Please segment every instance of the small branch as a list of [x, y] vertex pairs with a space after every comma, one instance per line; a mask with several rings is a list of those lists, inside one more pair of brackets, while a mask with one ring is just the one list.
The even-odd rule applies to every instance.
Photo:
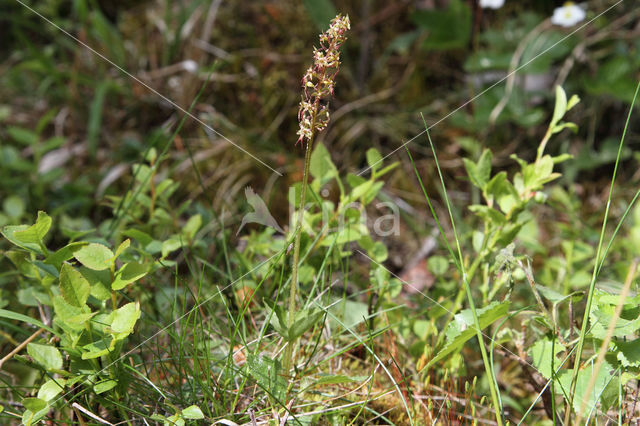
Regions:
[[34, 333], [24, 341], [21, 343], [12, 351], [0, 360], [0, 369], [2, 369], [3, 364], [14, 356], [14, 355], [18, 353], [26, 346], [45, 330], [41, 328]]

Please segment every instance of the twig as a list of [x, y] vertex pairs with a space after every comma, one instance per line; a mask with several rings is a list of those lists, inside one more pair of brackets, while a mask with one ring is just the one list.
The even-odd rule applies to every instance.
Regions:
[[16, 354], [18, 353], [41, 333], [46, 330], [43, 329], [45, 328], [40, 328], [34, 333], [24, 341], [17, 346], [17, 347], [4, 357], [0, 360], [0, 369], [2, 369], [3, 364], [10, 359]]

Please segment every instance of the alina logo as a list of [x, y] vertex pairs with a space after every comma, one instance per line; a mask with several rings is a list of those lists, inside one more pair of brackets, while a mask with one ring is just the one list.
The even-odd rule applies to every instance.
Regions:
[[271, 214], [262, 198], [255, 193], [251, 187], [245, 187], [245, 196], [248, 204], [252, 207], [253, 211], [245, 214], [236, 235], [238, 235], [245, 225], [249, 223], [255, 223], [270, 227], [271, 227], [284, 234], [283, 229], [278, 224]]

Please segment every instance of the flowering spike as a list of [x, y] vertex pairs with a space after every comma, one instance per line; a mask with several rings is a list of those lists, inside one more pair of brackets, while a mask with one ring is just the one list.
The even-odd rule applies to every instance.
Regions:
[[306, 140], [311, 141], [314, 133], [327, 127], [329, 121], [328, 102], [334, 93], [335, 78], [338, 72], [340, 61], [340, 47], [346, 39], [346, 33], [350, 28], [349, 16], [338, 15], [331, 22], [329, 29], [320, 35], [320, 48], [313, 47], [314, 65], [307, 69], [302, 79], [303, 94], [299, 107], [298, 118], [300, 126], [297, 133], [299, 137], [295, 145]]

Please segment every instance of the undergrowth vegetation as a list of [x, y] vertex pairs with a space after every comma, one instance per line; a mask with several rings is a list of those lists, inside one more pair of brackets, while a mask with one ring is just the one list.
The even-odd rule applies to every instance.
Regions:
[[637, 102], [640, 89], [639, 8], [628, 1], [593, 1], [587, 11], [571, 3], [555, 11], [547, 2], [461, 1], [376, 3], [326, 0], [294, 2], [151, 1], [134, 4], [82, 1], [10, 2], [0, 59], [0, 422], [4, 424], [486, 424], [630, 424], [640, 416], [640, 292], [637, 285], [640, 244]]

